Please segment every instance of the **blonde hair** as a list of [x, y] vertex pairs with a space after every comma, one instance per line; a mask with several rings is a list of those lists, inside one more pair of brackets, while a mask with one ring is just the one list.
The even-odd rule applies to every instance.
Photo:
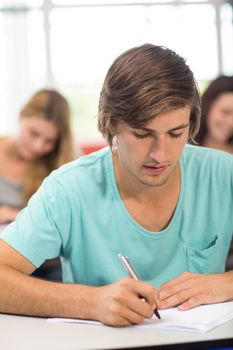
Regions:
[[40, 158], [30, 162], [27, 168], [24, 183], [23, 204], [26, 205], [31, 196], [34, 194], [41, 184], [44, 178], [49, 175], [51, 171], [68, 162], [74, 159], [74, 152], [70, 121], [70, 112], [68, 104], [65, 98], [61, 94], [54, 90], [49, 90], [43, 89], [34, 94], [22, 109], [20, 113], [20, 117], [25, 118], [36, 117], [40, 117], [54, 124], [58, 131], [58, 137], [55, 146], [51, 152]]

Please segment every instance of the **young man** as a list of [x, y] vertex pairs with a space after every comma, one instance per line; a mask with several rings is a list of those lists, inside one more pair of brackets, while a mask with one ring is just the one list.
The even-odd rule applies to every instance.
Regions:
[[[98, 124], [110, 147], [66, 165], [49, 176], [24, 210], [18, 215], [16, 222], [8, 226], [2, 235], [0, 243], [0, 312], [45, 316], [75, 317], [99, 320], [106, 324], [118, 326], [139, 323], [152, 316], [155, 307], [166, 308], [178, 305], [181, 311], [202, 304], [220, 302], [233, 299], [233, 272], [224, 273], [224, 266], [233, 230], [233, 157], [223, 152], [186, 145], [187, 141], [195, 136], [199, 126], [199, 96], [192, 73], [183, 58], [166, 48], [147, 44], [130, 50], [117, 58], [108, 71], [100, 97]], [[61, 256], [64, 283], [56, 283], [33, 278], [28, 276], [46, 260]], [[140, 281], [128, 278], [118, 258], [119, 253], [129, 256], [140, 276]]]

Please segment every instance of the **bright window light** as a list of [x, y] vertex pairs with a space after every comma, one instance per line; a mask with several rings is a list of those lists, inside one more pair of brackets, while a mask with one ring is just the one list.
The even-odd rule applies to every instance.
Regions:
[[[220, 73], [233, 75], [233, 51], [232, 6], [228, 3], [221, 4], [214, 0], [205, 1], [199, 0], [159, 0], [155, 1], [143, 0], [136, 2], [131, 0], [8, 0], [0, 0], [0, 93], [1, 97], [0, 104], [0, 126], [1, 134], [13, 132], [17, 128], [18, 112], [25, 101], [38, 89], [45, 87], [53, 87], [60, 91], [67, 97], [72, 109], [73, 130], [78, 139], [100, 139], [96, 126], [96, 118], [99, 94], [106, 73], [110, 65], [119, 54], [131, 47], [148, 42], [158, 45], [167, 46], [186, 58], [188, 64], [193, 71], [202, 89], [206, 84]], [[220, 19], [216, 21], [216, 9], [220, 5]], [[217, 38], [217, 26], [221, 34]]]

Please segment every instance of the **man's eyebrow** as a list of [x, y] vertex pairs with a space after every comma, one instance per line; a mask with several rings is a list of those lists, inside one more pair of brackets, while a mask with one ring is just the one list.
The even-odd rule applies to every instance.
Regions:
[[[187, 128], [189, 125], [189, 123], [185, 123], [187, 124], [182, 124], [177, 126], [173, 128], [168, 130], [167, 132], [171, 132], [176, 131], [178, 130]], [[149, 132], [156, 132], [156, 130], [144, 127], [140, 127], [142, 128], [138, 128], [138, 129]]]

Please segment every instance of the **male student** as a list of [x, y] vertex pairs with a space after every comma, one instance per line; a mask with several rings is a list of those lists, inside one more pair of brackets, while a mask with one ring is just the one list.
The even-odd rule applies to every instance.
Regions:
[[[140, 323], [151, 317], [155, 308], [166, 308], [178, 305], [181, 311], [202, 304], [221, 302], [233, 299], [233, 272], [224, 273], [224, 266], [233, 230], [233, 157], [223, 152], [186, 145], [189, 139], [193, 138], [199, 127], [199, 96], [193, 75], [183, 58], [167, 48], [147, 44], [128, 50], [114, 61], [107, 74], [100, 97], [98, 123], [99, 129], [111, 146], [66, 165], [50, 175], [30, 201], [28, 207], [21, 212], [14, 223], [8, 226], [2, 235], [0, 243], [0, 312], [29, 315], [73, 317], [99, 320], [106, 324], [117, 326]], [[64, 284], [36, 279], [29, 275], [46, 260], [61, 256]], [[128, 256], [140, 276], [140, 281], [128, 277], [118, 258], [118, 253]]]

